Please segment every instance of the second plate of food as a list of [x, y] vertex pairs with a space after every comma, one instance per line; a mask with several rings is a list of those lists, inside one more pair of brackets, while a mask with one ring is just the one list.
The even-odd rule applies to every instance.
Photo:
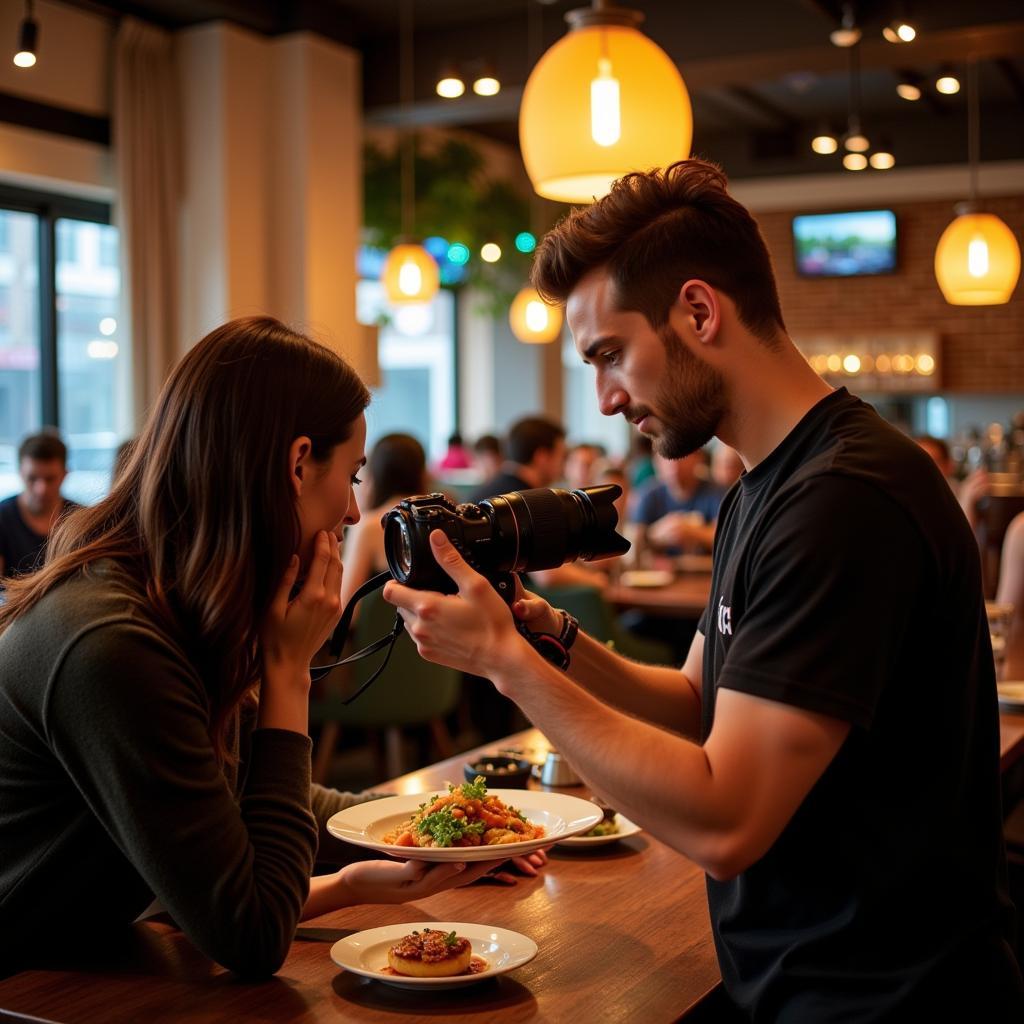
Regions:
[[[589, 831], [602, 819], [602, 812], [590, 801], [559, 793], [496, 789], [486, 791], [485, 797], [447, 799], [469, 787], [458, 786], [448, 793], [444, 791], [384, 798], [353, 806], [335, 814], [327, 821], [327, 830], [338, 839], [388, 855], [433, 862], [502, 860], [523, 855], [537, 849]], [[528, 838], [514, 839], [506, 829], [499, 827], [502, 816], [518, 828], [525, 828]], [[455, 845], [474, 832], [480, 836], [478, 845]], [[409, 845], [405, 836], [434, 844], [425, 846]], [[428, 817], [433, 831], [419, 831], [419, 823]], [[481, 807], [467, 811], [466, 804], [474, 799]], [[453, 816], [458, 809], [464, 811], [462, 816]], [[500, 806], [506, 810], [487, 811]], [[489, 812], [478, 818], [479, 811]]]
[[[392, 925], [361, 931], [336, 942], [331, 949], [331, 958], [339, 966], [355, 974], [398, 987], [418, 989], [443, 989], [475, 983], [515, 969], [531, 961], [538, 951], [536, 943], [526, 936], [512, 931], [485, 925], [449, 922], [430, 922], [421, 924]], [[430, 931], [438, 932], [444, 941], [449, 941], [455, 950], [464, 943], [468, 944], [465, 967], [456, 974], [446, 976], [418, 977], [398, 973], [391, 965], [395, 958], [390, 953], [401, 950], [408, 940], [417, 938]]]
[[[623, 815], [616, 813], [612, 822], [602, 821], [597, 824], [594, 829], [582, 834], [574, 836], [564, 841], [565, 846], [574, 848], [604, 845], [638, 834], [642, 829]], [[614, 830], [607, 830], [610, 824]]]

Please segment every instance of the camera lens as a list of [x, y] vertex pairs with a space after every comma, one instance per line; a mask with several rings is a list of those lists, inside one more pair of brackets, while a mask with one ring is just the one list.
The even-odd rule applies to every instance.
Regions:
[[408, 524], [402, 512], [395, 511], [384, 516], [385, 540], [385, 547], [388, 563], [394, 577], [400, 582], [407, 583], [413, 570], [413, 545]]
[[402, 572], [408, 575], [411, 571], [412, 565], [412, 547], [407, 524], [403, 519], [398, 521], [399, 542], [397, 556], [397, 561]]

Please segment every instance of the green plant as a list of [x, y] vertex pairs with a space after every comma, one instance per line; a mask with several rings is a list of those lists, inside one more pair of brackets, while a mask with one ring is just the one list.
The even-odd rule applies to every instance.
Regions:
[[[434, 235], [465, 244], [472, 254], [465, 278], [459, 283], [476, 286], [482, 296], [486, 310], [497, 316], [505, 313], [515, 294], [528, 278], [533, 255], [519, 252], [513, 243], [516, 235], [530, 226], [530, 201], [509, 182], [485, 176], [483, 155], [465, 141], [447, 140], [432, 148], [416, 147], [413, 231], [419, 240]], [[402, 233], [400, 152], [397, 147], [392, 152], [370, 143], [364, 149], [364, 243], [388, 249]], [[496, 242], [502, 249], [502, 259], [495, 264], [485, 263], [478, 254], [486, 242]]]

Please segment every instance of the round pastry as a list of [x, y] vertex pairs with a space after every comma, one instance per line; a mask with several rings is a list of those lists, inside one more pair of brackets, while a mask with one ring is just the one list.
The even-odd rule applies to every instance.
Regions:
[[423, 929], [406, 936], [388, 950], [388, 964], [397, 974], [425, 978], [454, 976], [465, 972], [469, 969], [472, 956], [472, 948], [468, 939], [457, 937], [454, 931], [447, 933], [434, 929]]

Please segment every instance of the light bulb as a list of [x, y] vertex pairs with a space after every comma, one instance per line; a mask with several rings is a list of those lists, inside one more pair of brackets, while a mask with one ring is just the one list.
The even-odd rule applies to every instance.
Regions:
[[858, 373], [861, 368], [861, 360], [856, 354], [848, 354], [843, 358], [842, 365], [845, 372], [852, 375]]
[[403, 263], [399, 269], [398, 286], [401, 293], [410, 297], [419, 294], [423, 284], [421, 268], [414, 262], [410, 260]]
[[903, 43], [908, 43], [912, 41], [916, 38], [916, 30], [913, 26], [906, 22], [897, 20], [883, 27], [882, 32], [883, 36], [888, 42], [896, 44]]
[[473, 85], [473, 90], [477, 95], [486, 96], [492, 96], [498, 94], [501, 87], [498, 79], [490, 75], [484, 75], [474, 80]]
[[872, 168], [879, 170], [884, 170], [891, 169], [895, 163], [895, 159], [892, 153], [883, 150], [871, 154], [869, 161]]
[[868, 165], [868, 160], [863, 153], [852, 152], [846, 154], [843, 158], [843, 165], [847, 170], [858, 171], [865, 169]]
[[960, 82], [954, 75], [946, 73], [939, 77], [936, 81], [936, 87], [937, 91], [945, 95], [954, 95], [960, 91]]
[[437, 82], [436, 89], [437, 94], [443, 98], [452, 99], [462, 96], [465, 91], [465, 86], [462, 80], [456, 77], [449, 76], [441, 79]]
[[500, 246], [492, 242], [484, 244], [480, 251], [480, 256], [485, 262], [494, 263], [501, 259], [502, 253]]
[[847, 135], [844, 139], [844, 147], [848, 152], [859, 154], [866, 152], [870, 147], [870, 141], [859, 130]]
[[612, 74], [611, 61], [604, 56], [598, 59], [598, 76], [591, 81], [591, 135], [596, 144], [607, 147], [616, 144], [621, 136], [620, 82]]
[[20, 68], [29, 68], [36, 64], [36, 55], [30, 51], [20, 51], [13, 56], [13, 63]]
[[970, 241], [968, 247], [968, 271], [971, 276], [977, 278], [985, 277], [989, 270], [989, 248], [985, 238], [978, 236]]
[[812, 139], [811, 145], [814, 152], [819, 154], [826, 155], [831, 154], [836, 152], [838, 148], [838, 142], [834, 136], [826, 134], [821, 134]]
[[530, 331], [538, 333], [544, 331], [548, 327], [549, 319], [549, 311], [547, 306], [541, 301], [533, 300], [527, 304], [525, 312], [525, 319], [526, 325]]
[[901, 81], [896, 85], [896, 90], [898, 94], [902, 99], [913, 102], [919, 100], [922, 94], [920, 87], [915, 83], [908, 81]]

